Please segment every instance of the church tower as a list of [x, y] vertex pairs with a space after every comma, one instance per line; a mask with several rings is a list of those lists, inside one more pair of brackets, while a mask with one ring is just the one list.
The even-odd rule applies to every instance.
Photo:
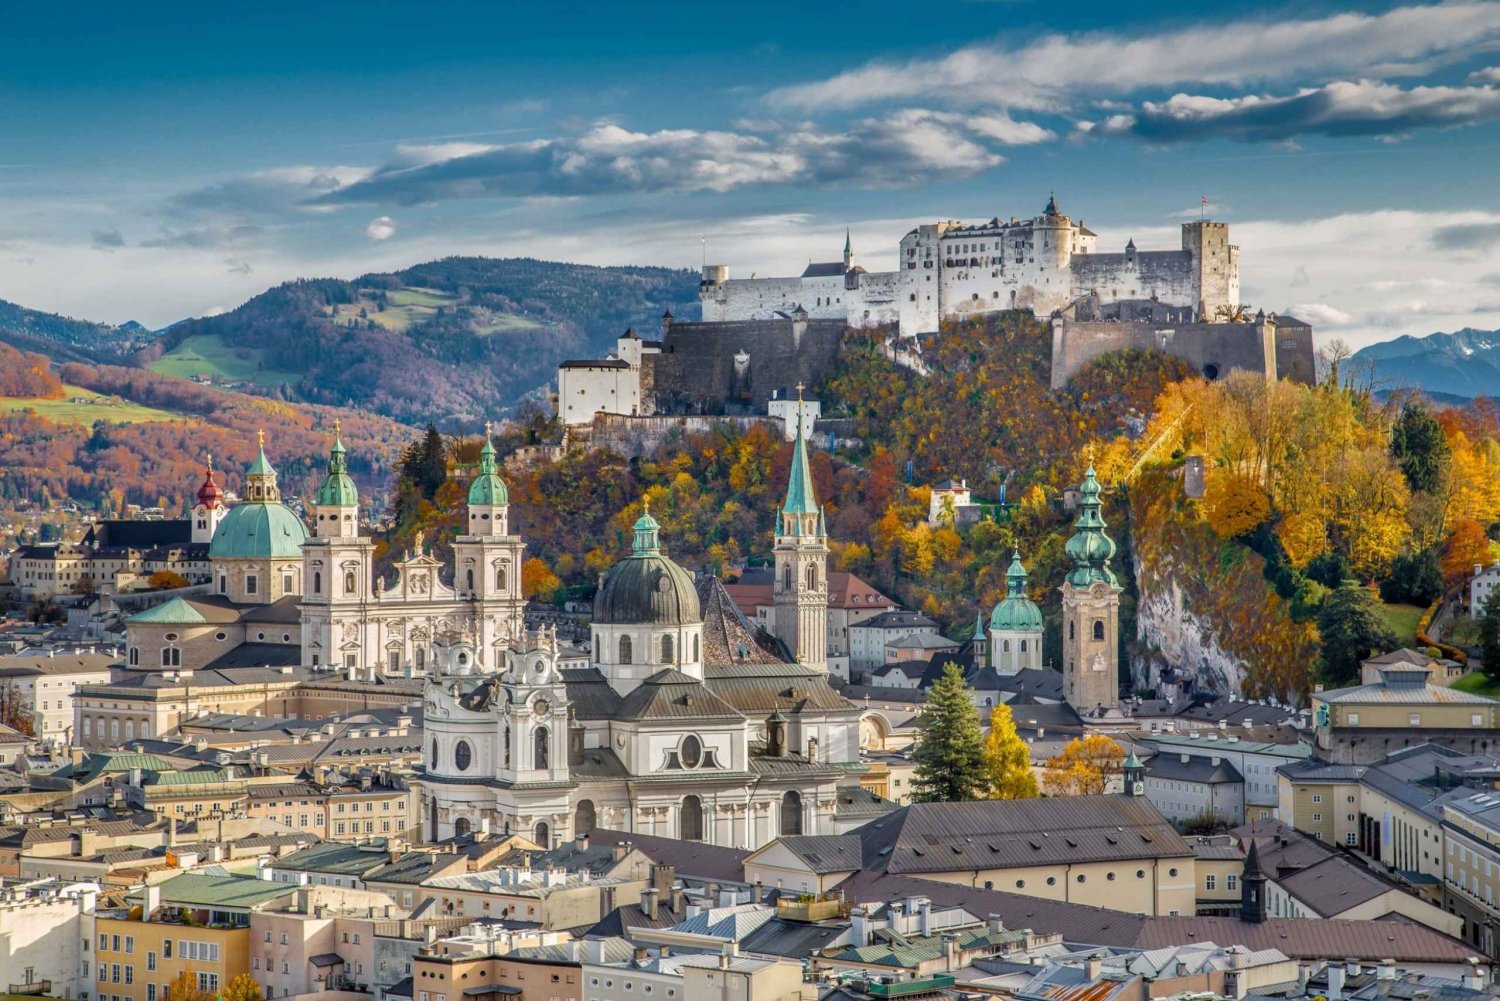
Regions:
[[844, 268], [846, 272], [852, 269], [854, 260], [854, 253], [852, 249], [852, 240], [850, 231], [846, 229], [846, 241], [843, 252], [843, 260]]
[[991, 615], [989, 637], [989, 663], [1001, 676], [1011, 677], [1023, 670], [1042, 668], [1043, 619], [1041, 611], [1026, 595], [1028, 576], [1017, 550], [1006, 573], [1007, 596], [996, 605]]
[[303, 546], [303, 660], [306, 664], [355, 672], [358, 677], [367, 677], [379, 668], [379, 653], [364, 642], [367, 603], [372, 589], [373, 542], [359, 531], [357, 489], [348, 471], [346, 451], [341, 441], [341, 428], [336, 420], [328, 468], [312, 504], [313, 536]]
[[1115, 542], [1107, 536], [1101, 512], [1101, 487], [1090, 464], [1081, 487], [1075, 531], [1066, 544], [1065, 552], [1075, 563], [1061, 587], [1064, 700], [1082, 715], [1119, 705], [1118, 653], [1118, 617], [1121, 588], [1108, 562], [1116, 552]]
[[[779, 528], [774, 547], [775, 573], [775, 632], [797, 663], [821, 672], [827, 672], [827, 537], [823, 511], [816, 503], [815, 492], [802, 425], [799, 419], [785, 501], [780, 513]], [[798, 384], [799, 413], [802, 387]]]
[[215, 531], [223, 517], [226, 509], [223, 500], [223, 491], [216, 482], [214, 473], [212, 455], [207, 457], [204, 481], [197, 492], [191, 518], [191, 542], [196, 543], [207, 544], [211, 542]]
[[498, 471], [490, 424], [486, 424], [478, 472], [468, 490], [468, 531], [454, 542], [454, 588], [458, 595], [475, 603], [477, 654], [482, 665], [495, 672], [504, 667], [503, 646], [523, 636], [525, 603], [521, 589], [521, 569], [524, 557], [524, 541], [511, 532], [508, 522], [508, 490]]

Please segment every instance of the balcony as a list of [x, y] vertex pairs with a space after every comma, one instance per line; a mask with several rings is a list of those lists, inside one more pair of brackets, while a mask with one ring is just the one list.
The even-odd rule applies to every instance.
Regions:
[[52, 985], [50, 980], [42, 980], [21, 984], [8, 984], [8, 993], [13, 995], [36, 996], [46, 996], [51, 994]]
[[942, 974], [935, 974], [930, 976], [913, 980], [888, 983], [870, 982], [866, 988], [871, 997], [884, 998], [899, 998], [941, 989], [952, 989], [957, 982], [953, 976]]
[[778, 899], [776, 903], [777, 917], [787, 920], [803, 922], [813, 922], [832, 919], [840, 916], [843, 908], [843, 902], [836, 898], [824, 899], [809, 895], [799, 897]]

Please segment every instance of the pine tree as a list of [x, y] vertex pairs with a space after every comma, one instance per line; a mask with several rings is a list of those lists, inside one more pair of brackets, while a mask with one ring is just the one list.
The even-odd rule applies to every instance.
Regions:
[[983, 763], [987, 796], [991, 799], [1021, 799], [1036, 798], [1041, 794], [1031, 764], [1030, 749], [1017, 732], [1009, 706], [1002, 703], [995, 706], [991, 714], [990, 729], [983, 746]]
[[1356, 678], [1361, 662], [1375, 654], [1394, 649], [1398, 642], [1370, 588], [1346, 579], [1336, 590], [1326, 596], [1318, 613], [1317, 622], [1322, 642], [1323, 675], [1326, 683], [1344, 685]]
[[1500, 678], [1500, 589], [1493, 589], [1485, 599], [1482, 605], [1484, 615], [1480, 622], [1480, 651], [1483, 673], [1491, 679]]
[[916, 790], [914, 799], [919, 802], [969, 801], [979, 798], [985, 789], [983, 736], [972, 700], [960, 669], [951, 662], [944, 667], [942, 675], [929, 691], [919, 724], [920, 732], [912, 755], [916, 764], [914, 782]]
[[1438, 485], [1450, 454], [1450, 449], [1439, 422], [1419, 403], [1411, 402], [1405, 406], [1391, 433], [1390, 449], [1412, 491], [1433, 491]]

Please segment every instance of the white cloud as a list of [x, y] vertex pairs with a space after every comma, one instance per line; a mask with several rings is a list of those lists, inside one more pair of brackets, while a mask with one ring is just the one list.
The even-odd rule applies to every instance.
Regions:
[[824, 80], [779, 88], [768, 96], [775, 106], [822, 110], [856, 107], [874, 102], [928, 100], [1012, 108], [1059, 109], [1078, 93], [1126, 93], [1143, 88], [1198, 84], [1241, 84], [1356, 71], [1374, 76], [1410, 75], [1429, 71], [1432, 61], [1478, 50], [1500, 38], [1500, 19], [1492, 2], [1399, 7], [1380, 14], [1342, 13], [1301, 20], [1248, 19], [1133, 36], [1114, 32], [1047, 35], [1010, 44], [1000, 42], [968, 46], [938, 58], [872, 62]]
[[395, 234], [397, 227], [391, 216], [381, 216], [369, 221], [365, 231], [368, 238], [375, 241], [386, 241]]
[[1325, 303], [1298, 303], [1291, 306], [1287, 311], [1298, 318], [1313, 324], [1315, 328], [1340, 327], [1351, 325], [1355, 319], [1351, 314]]
[[1052, 140], [1057, 137], [1054, 132], [1032, 122], [1016, 121], [1004, 112], [970, 117], [966, 123], [971, 130], [980, 135], [993, 139], [1006, 145], [1030, 145]]

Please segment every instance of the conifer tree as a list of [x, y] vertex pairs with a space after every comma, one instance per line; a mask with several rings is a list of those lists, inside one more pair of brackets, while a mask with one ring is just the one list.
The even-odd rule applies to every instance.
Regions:
[[1483, 674], [1492, 679], [1500, 678], [1500, 589], [1494, 589], [1485, 599], [1482, 605], [1484, 616], [1480, 621], [1480, 650]]
[[1395, 648], [1399, 642], [1383, 615], [1382, 610], [1370, 588], [1346, 579], [1339, 587], [1323, 599], [1317, 621], [1322, 643], [1323, 676], [1326, 682], [1336, 685], [1347, 684], [1357, 676], [1361, 662], [1369, 657]]
[[974, 706], [960, 669], [950, 661], [944, 668], [942, 675], [929, 691], [919, 725], [920, 731], [913, 754], [916, 765], [914, 780], [916, 789], [914, 797], [918, 802], [970, 801], [979, 798], [986, 786], [982, 733]]
[[1040, 794], [1035, 775], [1032, 771], [1030, 749], [1017, 733], [1010, 707], [1002, 702], [994, 707], [991, 714], [990, 729], [983, 746], [983, 764], [987, 797], [991, 799], [1018, 799], [1037, 798]]

